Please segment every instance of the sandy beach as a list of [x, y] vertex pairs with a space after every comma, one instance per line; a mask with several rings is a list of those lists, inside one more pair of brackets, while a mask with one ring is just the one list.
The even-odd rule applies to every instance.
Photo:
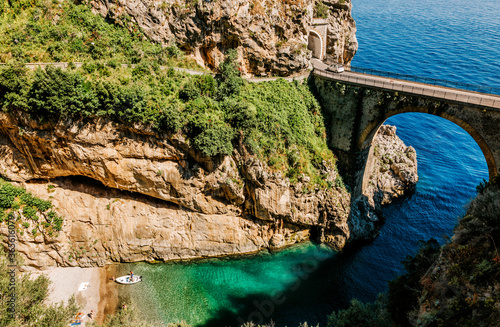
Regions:
[[[45, 274], [52, 282], [49, 288], [48, 303], [58, 303], [62, 301], [66, 303], [74, 294], [77, 304], [82, 308], [78, 310], [84, 314], [82, 327], [92, 320], [102, 323], [106, 316], [115, 312], [118, 304], [118, 290], [115, 283], [111, 279], [115, 272], [117, 266], [111, 265], [112, 266], [87, 268], [73, 267], [59, 267], [51, 268], [38, 272], [33, 272], [34, 276], [41, 274]], [[93, 320], [88, 316], [92, 309], [94, 313]]]

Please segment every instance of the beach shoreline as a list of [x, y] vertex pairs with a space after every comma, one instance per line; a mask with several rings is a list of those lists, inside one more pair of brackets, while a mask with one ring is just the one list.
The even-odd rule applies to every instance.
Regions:
[[108, 315], [112, 315], [117, 311], [119, 303], [118, 285], [116, 283], [113, 279], [116, 277], [117, 265], [113, 264], [114, 265], [108, 265], [99, 269], [100, 285], [99, 294], [98, 310], [100, 314], [98, 322], [102, 323]]
[[[66, 304], [73, 294], [77, 303], [80, 307], [79, 312], [83, 313], [82, 326], [93, 320], [100, 324], [102, 324], [107, 315], [115, 314], [118, 304], [118, 289], [116, 283], [111, 279], [116, 271], [116, 265], [109, 265], [104, 267], [93, 267], [89, 268], [73, 267], [54, 267], [31, 272], [33, 277], [40, 275], [46, 275], [51, 281], [47, 300], [47, 304], [56, 304], [62, 301]], [[93, 317], [88, 316], [91, 311], [93, 311]]]

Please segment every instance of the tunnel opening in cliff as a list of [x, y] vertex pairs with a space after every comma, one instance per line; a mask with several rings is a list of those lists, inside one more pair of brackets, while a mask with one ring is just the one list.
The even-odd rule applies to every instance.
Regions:
[[320, 35], [315, 31], [311, 30], [309, 33], [308, 40], [308, 49], [312, 51], [312, 55], [313, 57], [318, 59], [322, 59], [322, 40]]

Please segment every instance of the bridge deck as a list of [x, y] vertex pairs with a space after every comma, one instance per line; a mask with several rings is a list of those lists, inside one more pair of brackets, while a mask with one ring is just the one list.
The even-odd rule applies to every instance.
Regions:
[[346, 71], [342, 73], [335, 73], [326, 71], [326, 65], [318, 60], [313, 61], [315, 75], [352, 84], [362, 85], [374, 88], [395, 91], [456, 102], [471, 105], [475, 105], [488, 108], [500, 109], [500, 96], [469, 91], [408, 81], [391, 78]]

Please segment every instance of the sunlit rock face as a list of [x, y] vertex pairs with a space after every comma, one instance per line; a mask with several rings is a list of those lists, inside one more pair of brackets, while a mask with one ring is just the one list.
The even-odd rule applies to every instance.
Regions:
[[[377, 146], [386, 148], [391, 158], [381, 153], [384, 161], [388, 158], [399, 168], [388, 175], [379, 174], [383, 169], [374, 170], [374, 179], [381, 188], [373, 193], [385, 195], [381, 197], [373, 196], [365, 202], [356, 202], [351, 206], [351, 196], [344, 187], [335, 186], [327, 189], [310, 189], [310, 178], [304, 176], [293, 184], [279, 172], [273, 172], [264, 164], [252, 156], [242, 157], [236, 149], [231, 156], [208, 158], [197, 153], [179, 136], [160, 135], [103, 120], [90, 123], [66, 121], [58, 124], [38, 124], [26, 117], [0, 114], [0, 167], [3, 176], [17, 183], [41, 198], [51, 200], [56, 211], [65, 218], [62, 230], [55, 235], [45, 235], [42, 227], [35, 238], [27, 230], [19, 235], [18, 251], [24, 254], [27, 265], [38, 267], [59, 266], [88, 266], [103, 265], [118, 261], [123, 262], [185, 259], [256, 252], [266, 248], [278, 248], [311, 239], [324, 242], [337, 249], [343, 248], [349, 241], [372, 237], [374, 233], [373, 208], [387, 202], [401, 191], [412, 172], [401, 168], [398, 164], [416, 168], [414, 150], [405, 147], [389, 126], [381, 131]], [[338, 171], [324, 163], [323, 176], [334, 186], [338, 177]], [[0, 228], [1, 235], [9, 233], [4, 223]], [[19, 232], [24, 217], [19, 213]], [[380, 167], [386, 163], [382, 161], [375, 166]]]
[[[105, 264], [115, 261], [142, 261], [183, 259], [254, 252], [268, 247], [277, 248], [314, 238], [341, 249], [350, 237], [347, 225], [350, 195], [344, 188], [334, 187], [303, 192], [310, 180], [305, 176], [293, 184], [279, 172], [271, 172], [264, 163], [251, 156], [244, 158], [235, 150], [232, 156], [208, 158], [196, 153], [181, 136], [166, 136], [103, 120], [95, 122], [80, 122], [66, 121], [55, 124], [38, 124], [26, 117], [0, 114], [0, 167], [3, 176], [20, 184], [39, 197], [51, 200], [57, 210], [65, 219], [62, 231], [52, 236], [44, 235], [41, 228], [36, 240], [27, 232], [21, 236], [18, 251], [26, 255], [28, 265], [40, 267], [51, 264], [88, 266]], [[325, 176], [333, 185], [338, 176], [335, 168], [324, 166]], [[1, 233], [9, 233], [5, 227]]]
[[[236, 49], [243, 74], [288, 76], [308, 70], [310, 66], [311, 51], [307, 49], [309, 34], [313, 24], [314, 9], [317, 1], [311, 0], [249, 0], [196, 1], [176, 0], [155, 1], [151, 0], [93, 0], [89, 2], [95, 11], [116, 22], [133, 28], [129, 22], [137, 23], [146, 36], [152, 40], [168, 45], [175, 44], [185, 52], [195, 57], [198, 63], [208, 68], [214, 69], [218, 66], [228, 49]], [[355, 23], [351, 16], [351, 0], [329, 0], [323, 2], [327, 9], [325, 15], [328, 25], [327, 33], [323, 36], [326, 47], [324, 51], [331, 59], [348, 64], [354, 56], [358, 46], [355, 34]]]
[[361, 195], [352, 201], [351, 212], [351, 217], [349, 220], [349, 229], [353, 236], [352, 240], [358, 239], [362, 240], [370, 238], [376, 235], [376, 231], [383, 219], [381, 213], [382, 206], [390, 203], [394, 200], [414, 192], [418, 180], [417, 159], [417, 155], [415, 149], [410, 146], [406, 146], [402, 140], [396, 135], [396, 126], [382, 125], [379, 129], [373, 141], [373, 150], [372, 154], [373, 158], [368, 161], [372, 164], [368, 166], [369, 172], [366, 183], [367, 187], [363, 191]]

